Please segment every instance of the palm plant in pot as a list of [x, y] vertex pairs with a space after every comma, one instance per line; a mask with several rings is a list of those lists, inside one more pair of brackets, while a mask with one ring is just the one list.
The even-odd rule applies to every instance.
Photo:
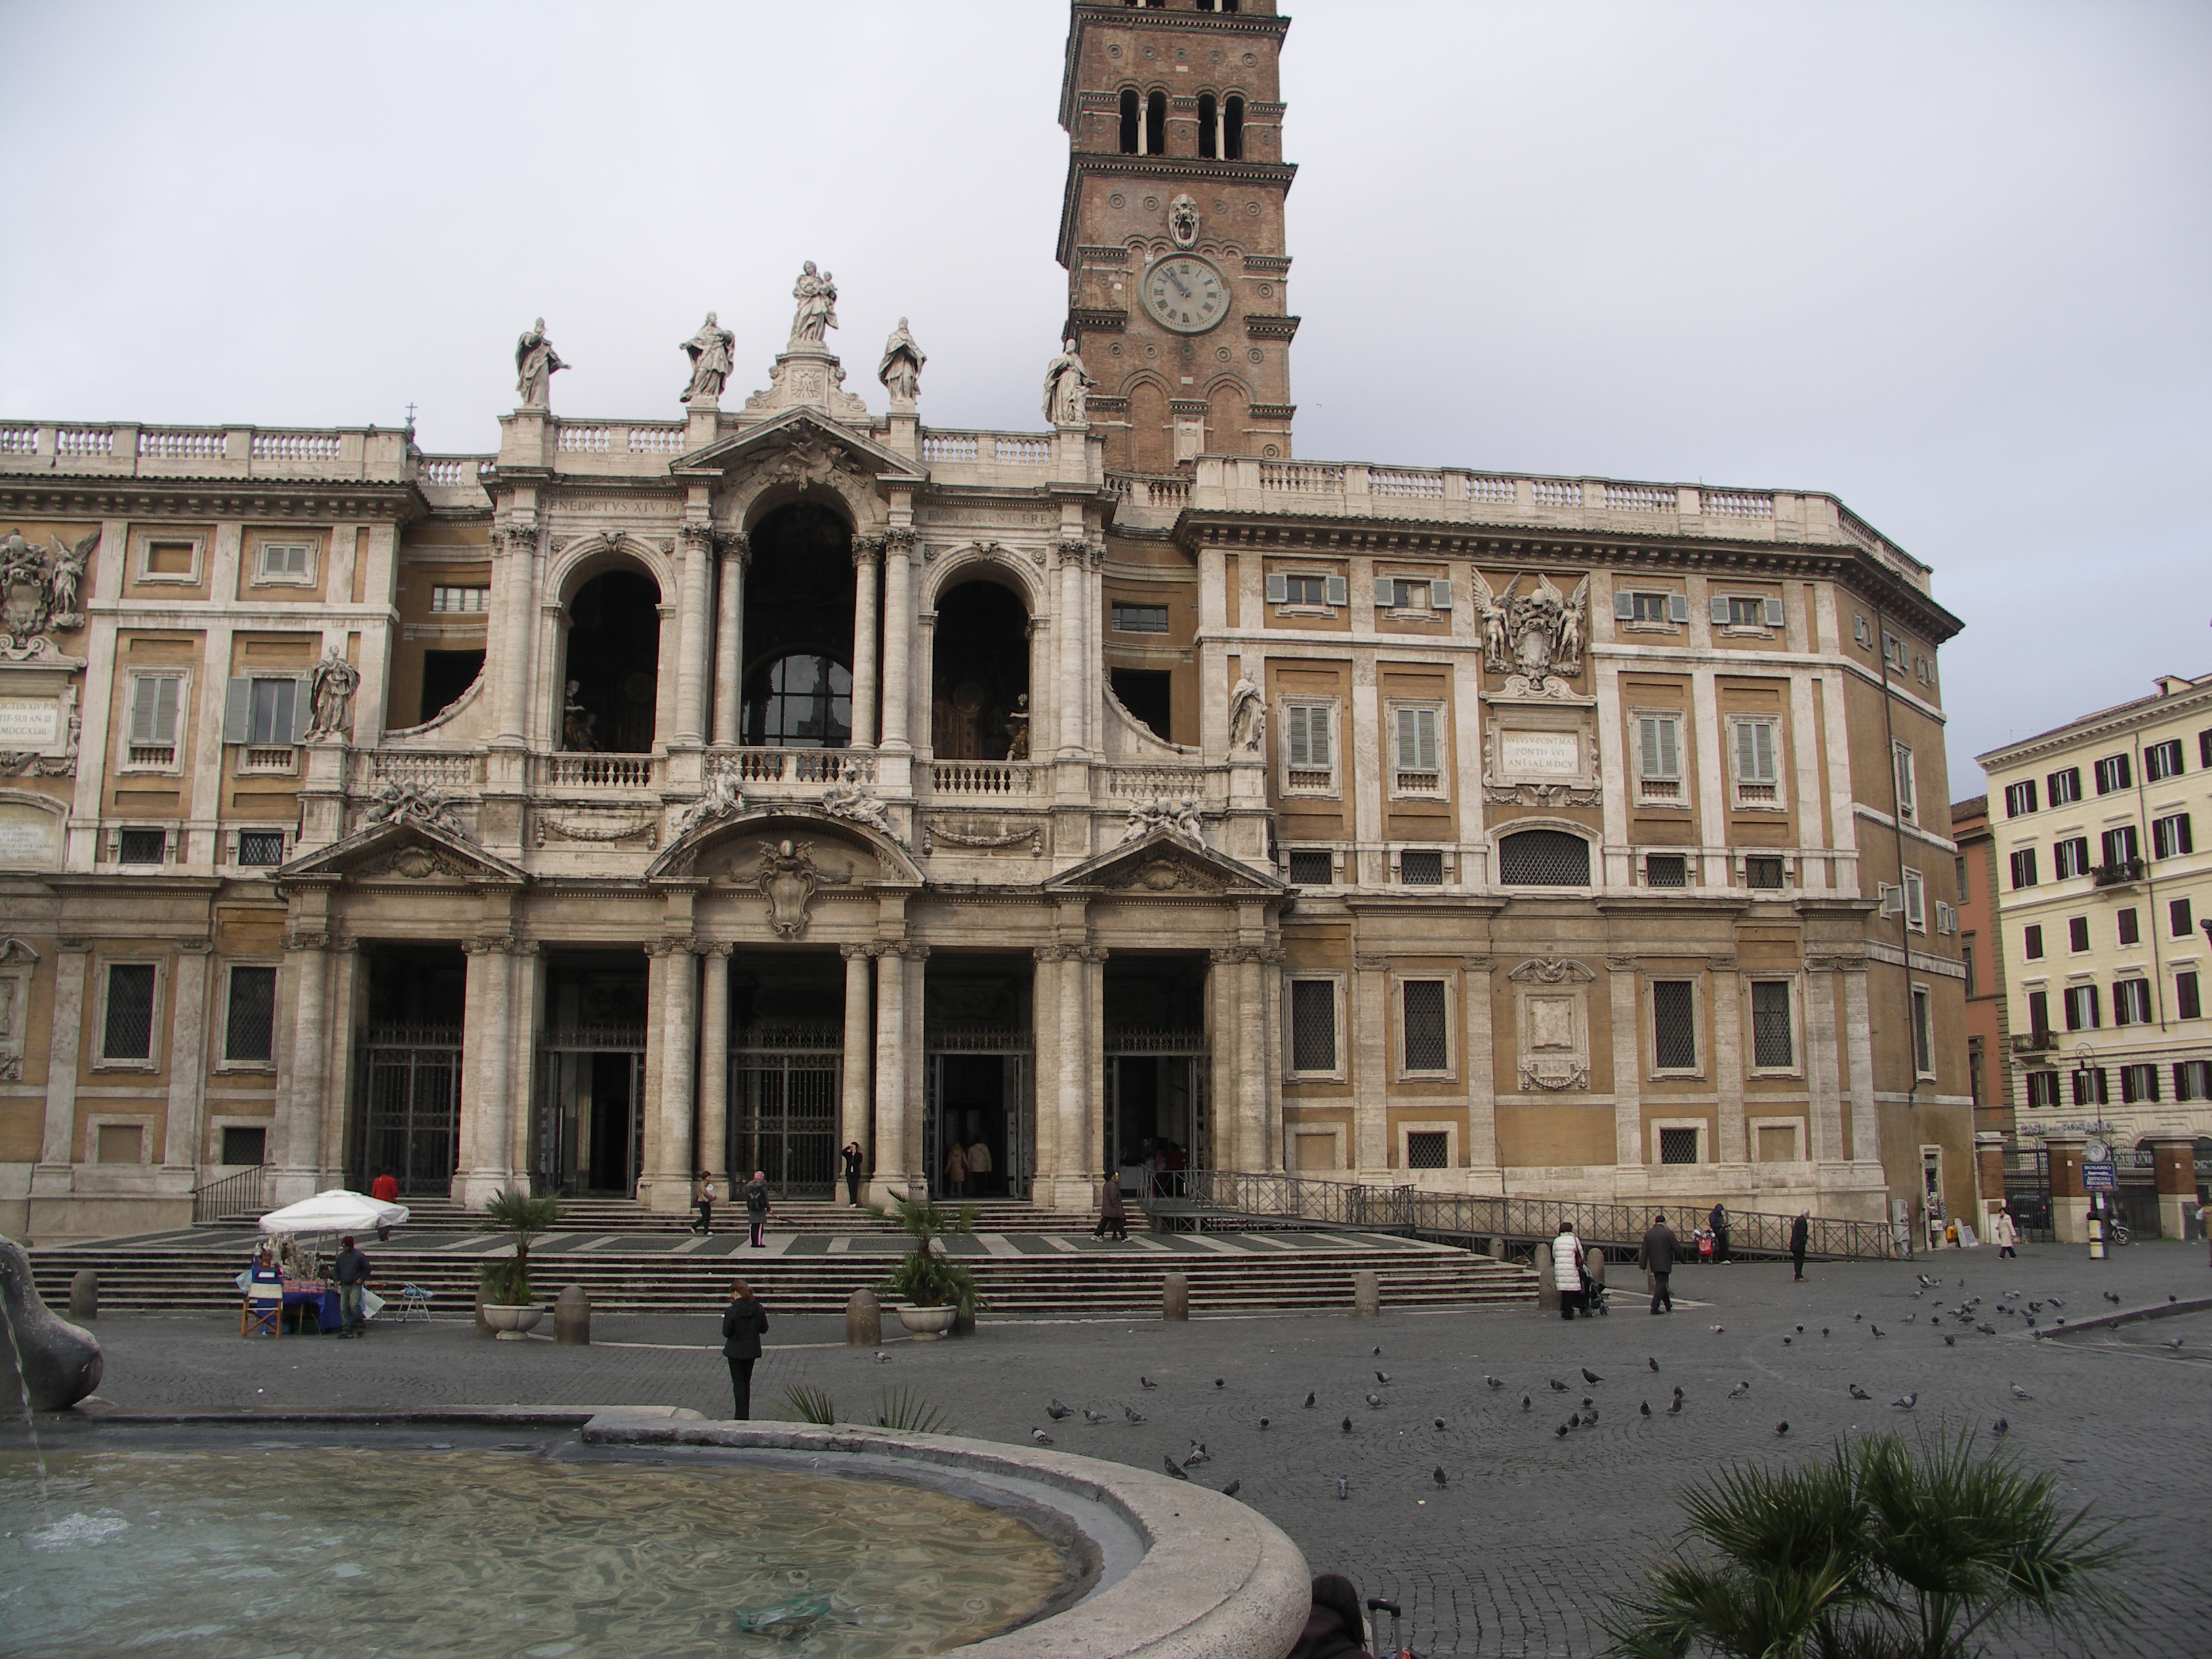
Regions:
[[502, 1189], [486, 1203], [481, 1231], [505, 1235], [514, 1247], [514, 1255], [487, 1260], [480, 1267], [480, 1303], [485, 1322], [492, 1326], [499, 1340], [520, 1340], [539, 1322], [544, 1310], [536, 1304], [530, 1279], [528, 1254], [531, 1243], [550, 1230], [557, 1221], [560, 1206], [557, 1195], [534, 1196], [524, 1191]]
[[960, 1322], [972, 1329], [973, 1315], [986, 1304], [970, 1271], [942, 1254], [941, 1241], [948, 1237], [973, 1236], [978, 1211], [974, 1205], [963, 1205], [956, 1210], [921, 1199], [893, 1195], [890, 1218], [909, 1238], [909, 1249], [896, 1267], [878, 1286], [878, 1293], [897, 1297], [900, 1322], [918, 1338], [940, 1337]]

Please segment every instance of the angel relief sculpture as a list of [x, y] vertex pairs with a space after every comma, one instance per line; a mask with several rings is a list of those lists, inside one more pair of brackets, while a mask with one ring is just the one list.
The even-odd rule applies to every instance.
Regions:
[[26, 649], [32, 637], [52, 631], [72, 630], [85, 626], [79, 596], [89, 560], [102, 535], [97, 528], [70, 544], [50, 533], [47, 549], [40, 549], [14, 530], [0, 538], [0, 637]]
[[1586, 611], [1590, 578], [1586, 574], [1570, 594], [1564, 597], [1546, 574], [1526, 594], [1519, 592], [1522, 577], [1516, 573], [1501, 593], [1494, 592], [1480, 570], [1473, 573], [1476, 605], [1481, 622], [1486, 668], [1507, 677], [1508, 695], [1566, 696], [1565, 680], [1579, 675], [1586, 637]]

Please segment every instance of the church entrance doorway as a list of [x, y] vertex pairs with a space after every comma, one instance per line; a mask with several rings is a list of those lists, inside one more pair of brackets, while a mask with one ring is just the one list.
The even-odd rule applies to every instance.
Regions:
[[1206, 959], [1190, 955], [1139, 956], [1117, 952], [1109, 962], [1105, 988], [1103, 1168], [1118, 1171], [1124, 1194], [1133, 1198], [1182, 1196], [1188, 1170], [1212, 1168], [1210, 1052], [1204, 1014]]
[[820, 1199], [832, 1195], [839, 1164], [836, 1155], [842, 1075], [842, 1030], [833, 1024], [755, 1026], [740, 1033], [731, 1051], [729, 1161], [734, 1183], [742, 1184], [757, 1170], [763, 1172], [770, 1192], [778, 1197]]
[[1034, 962], [1006, 957], [939, 953], [928, 963], [924, 1009], [924, 1104], [921, 1171], [933, 1198], [952, 1198], [948, 1170], [952, 1147], [957, 1143], [969, 1170], [961, 1196], [967, 1199], [1029, 1198], [1035, 1164], [1034, 1049], [1032, 1030]]
[[532, 1172], [537, 1191], [578, 1194], [631, 1196], [642, 1167], [647, 970], [641, 952], [555, 952], [547, 963], [544, 1012], [538, 1049], [539, 1098], [532, 1131]]
[[356, 1132], [352, 1140], [351, 1186], [364, 1192], [379, 1175], [391, 1174], [404, 1196], [447, 1196], [459, 1164], [464, 1026], [452, 1016], [465, 1005], [465, 958], [457, 947], [403, 947], [372, 943], [362, 946], [368, 976], [367, 1017], [352, 1079]]

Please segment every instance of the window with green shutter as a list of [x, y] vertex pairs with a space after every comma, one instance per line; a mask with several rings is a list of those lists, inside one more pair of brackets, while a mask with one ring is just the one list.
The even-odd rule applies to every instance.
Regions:
[[1681, 772], [1680, 714], [1673, 713], [1639, 713], [1634, 716], [1637, 736], [1638, 779], [1639, 799], [1648, 802], [1674, 805], [1683, 799], [1683, 783]]
[[1738, 718], [1733, 721], [1736, 805], [1740, 806], [1768, 807], [1781, 805], [1778, 760], [1778, 720], [1764, 718]]
[[1284, 720], [1287, 789], [1325, 793], [1334, 787], [1332, 705], [1295, 703], [1285, 706]]
[[1397, 707], [1393, 710], [1395, 753], [1395, 785], [1398, 792], [1436, 793], [1441, 787], [1439, 709], [1433, 707]]

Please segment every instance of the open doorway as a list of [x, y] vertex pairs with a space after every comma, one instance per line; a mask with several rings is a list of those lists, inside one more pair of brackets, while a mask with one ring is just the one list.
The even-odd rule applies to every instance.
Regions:
[[1000, 760], [1029, 757], [1029, 667], [1028, 613], [1021, 598], [993, 580], [973, 580], [953, 586], [939, 599], [933, 642], [932, 744], [937, 759]]
[[1105, 988], [1103, 1168], [1118, 1171], [1124, 1193], [1134, 1198], [1182, 1196], [1188, 1170], [1212, 1167], [1212, 1124], [1207, 1090], [1210, 1062], [1205, 1018], [1206, 957], [1189, 953], [1139, 955], [1118, 953], [1109, 962]]
[[946, 953], [933, 957], [927, 975], [924, 1011], [924, 1169], [933, 1196], [951, 1198], [951, 1151], [957, 1144], [966, 1171], [958, 1196], [963, 1199], [1028, 1198], [1035, 1163], [1032, 1019], [1034, 962], [1006, 957]]
[[802, 501], [773, 511], [750, 534], [751, 559], [745, 580], [743, 739], [747, 745], [796, 748], [845, 748], [851, 742], [854, 614], [854, 585], [851, 526], [840, 514], [820, 503]]
[[581, 1194], [632, 1195], [641, 1169], [644, 1115], [643, 1085], [647, 999], [646, 962], [641, 951], [557, 951], [547, 963], [544, 1017], [541, 1026], [538, 1115], [533, 1127], [533, 1170], [543, 1189]]
[[659, 591], [653, 580], [640, 572], [626, 568], [605, 571], [582, 584], [569, 604], [560, 747], [570, 752], [649, 753], [654, 743], [659, 634]]
[[364, 1025], [357, 1048], [352, 1183], [360, 1191], [386, 1173], [394, 1176], [403, 1195], [447, 1197], [458, 1167], [466, 967], [459, 947], [411, 945], [365, 941], [362, 951], [367, 975]]

